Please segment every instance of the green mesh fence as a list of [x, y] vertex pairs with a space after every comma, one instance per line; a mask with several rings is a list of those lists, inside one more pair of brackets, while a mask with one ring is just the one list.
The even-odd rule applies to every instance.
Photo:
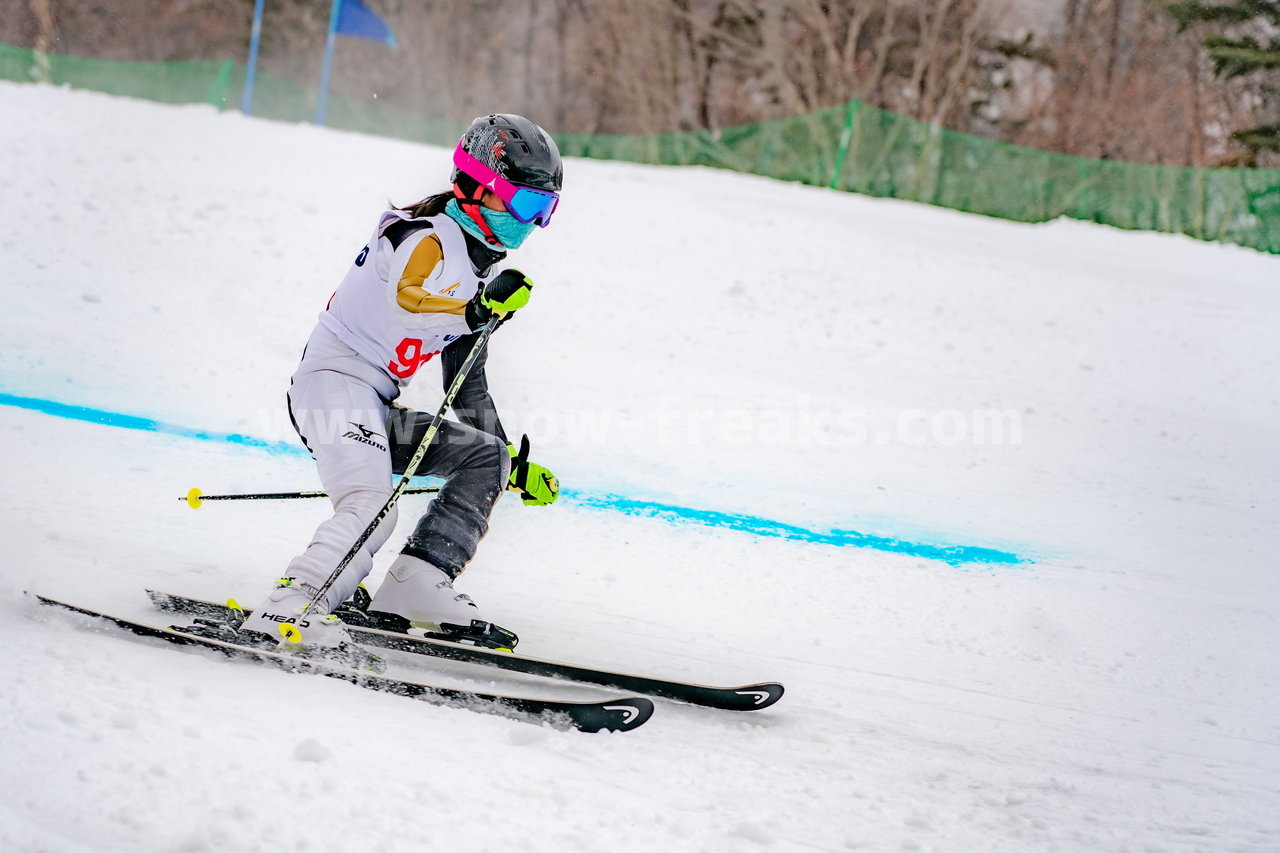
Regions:
[[[904, 199], [1023, 222], [1039, 222], [1065, 216], [1125, 228], [1188, 234], [1199, 239], [1230, 242], [1280, 254], [1280, 169], [1213, 169], [1122, 163], [1067, 156], [1009, 145], [937, 127], [855, 102], [847, 105], [781, 120], [709, 131], [626, 136], [556, 134], [561, 150], [570, 155], [658, 164], [711, 166], [877, 196]], [[0, 79], [48, 82], [171, 103], [208, 103], [221, 108], [239, 108], [245, 69], [231, 60], [208, 62], [134, 63], [84, 59], [0, 45]], [[464, 129], [463, 123], [439, 121], [380, 104], [331, 95], [326, 112], [328, 126], [440, 145], [453, 145]], [[316, 90], [261, 73], [255, 81], [254, 116], [297, 122], [310, 121], [315, 112]]]

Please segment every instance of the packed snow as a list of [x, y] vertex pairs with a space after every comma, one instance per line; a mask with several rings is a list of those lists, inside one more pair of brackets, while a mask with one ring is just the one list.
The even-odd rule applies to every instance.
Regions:
[[[447, 187], [447, 149], [45, 86], [0, 83], [0, 241], [3, 574], [0, 595], [0, 848], [7, 851], [562, 850], [1273, 851], [1280, 848], [1280, 572], [1280, 258], [1241, 248], [1065, 221], [1030, 226], [712, 170], [570, 160], [557, 220], [511, 259], [538, 283], [530, 306], [494, 336], [488, 376], [505, 421], [563, 481], [566, 498], [547, 509], [501, 501], [479, 555], [459, 584], [494, 621], [518, 631], [523, 653], [716, 685], [778, 679], [788, 692], [772, 709], [736, 714], [659, 701], [653, 720], [633, 733], [586, 735], [434, 705], [120, 635], [31, 602], [30, 590], [162, 625], [143, 588], [256, 602], [328, 512], [325, 501], [227, 502], [190, 510], [181, 495], [317, 489], [315, 471], [289, 430], [283, 394], [310, 327], [389, 200], [402, 204]], [[391, 656], [392, 673], [430, 683], [544, 697], [605, 698], [613, 691]], [[1016, 554], [1016, 562], [950, 561], [832, 538], [788, 539], [790, 528]], [[429, 497], [412, 497], [370, 580], [376, 582]], [[434, 411], [439, 379], [424, 370], [403, 401]], [[777, 525], [750, 533], [716, 521], [741, 516]], [[130, 430], [147, 420], [181, 428]]]

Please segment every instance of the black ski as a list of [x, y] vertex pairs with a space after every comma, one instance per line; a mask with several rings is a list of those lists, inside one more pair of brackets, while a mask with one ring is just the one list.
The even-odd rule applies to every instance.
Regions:
[[148, 625], [38, 595], [38, 602], [98, 619], [139, 636], [164, 640], [182, 646], [214, 649], [229, 656], [273, 664], [293, 672], [314, 673], [347, 681], [368, 689], [421, 699], [436, 704], [542, 723], [561, 729], [574, 729], [585, 732], [630, 731], [645, 723], [654, 711], [652, 700], [640, 697], [626, 697], [597, 702], [542, 700], [490, 694], [434, 686], [365, 672], [291, 654], [276, 652], [163, 627]]
[[[770, 682], [733, 687], [714, 687], [620, 673], [560, 662], [543, 660], [441, 640], [348, 625], [349, 629], [360, 644], [494, 667], [505, 670], [591, 684], [725, 710], [748, 711], [769, 707], [780, 699], [785, 689], [780, 683]], [[234, 619], [231, 609], [223, 604], [148, 589], [147, 594], [155, 605], [162, 610], [227, 621]]]

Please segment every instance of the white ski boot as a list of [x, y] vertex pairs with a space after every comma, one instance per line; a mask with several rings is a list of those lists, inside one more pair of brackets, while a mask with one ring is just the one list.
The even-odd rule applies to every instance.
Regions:
[[317, 589], [293, 578], [281, 578], [276, 587], [240, 626], [238, 631], [248, 640], [260, 645], [279, 644], [278, 650], [292, 652], [304, 657], [317, 658], [349, 666], [381, 672], [386, 669], [381, 659], [359, 647], [348, 629], [338, 617], [327, 613], [326, 603], [322, 600], [313, 607], [308, 607]]
[[407, 632], [411, 627], [425, 629], [428, 635], [462, 643], [506, 650], [511, 650], [519, 640], [514, 633], [482, 619], [479, 609], [469, 596], [456, 591], [448, 574], [425, 560], [401, 553], [389, 568], [386, 577], [368, 605], [367, 612], [372, 624], [384, 630]]

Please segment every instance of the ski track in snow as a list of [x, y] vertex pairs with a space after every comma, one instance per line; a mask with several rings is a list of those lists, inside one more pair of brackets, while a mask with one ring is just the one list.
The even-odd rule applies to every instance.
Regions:
[[[495, 337], [489, 378], [505, 418], [571, 489], [830, 529], [842, 526], [915, 541], [977, 543], [1035, 557], [1019, 570], [782, 539], [565, 505], [536, 510], [505, 500], [462, 588], [522, 636], [522, 652], [709, 683], [780, 679], [788, 694], [767, 712], [735, 715], [661, 702], [652, 722], [627, 735], [566, 734], [123, 638], [31, 604], [27, 589], [154, 622], [143, 587], [254, 601], [326, 513], [317, 501], [224, 503], [193, 512], [177, 499], [193, 485], [221, 492], [316, 488], [311, 462], [300, 456], [92, 424], [2, 405], [4, 570], [0, 582], [0, 849], [18, 851], [247, 850], [836, 850], [1273, 851], [1280, 845], [1276, 547], [1280, 542], [1280, 259], [1239, 248], [1071, 222], [1023, 225], [715, 171], [573, 160], [558, 220], [514, 260], [540, 284], [532, 305]], [[44, 86], [0, 85], [0, 287], [7, 308], [0, 348], [0, 391], [291, 443], [282, 395], [308, 329], [388, 198], [404, 203], [442, 187], [447, 150]], [[1020, 441], [907, 441], [894, 431], [906, 411], [1016, 411]], [[609, 691], [395, 658], [394, 672], [434, 683], [549, 696], [598, 697]], [[421, 376], [405, 400], [434, 409], [436, 377]], [[376, 582], [404, 532], [378, 558]], [[406, 518], [427, 499], [406, 497]]]

